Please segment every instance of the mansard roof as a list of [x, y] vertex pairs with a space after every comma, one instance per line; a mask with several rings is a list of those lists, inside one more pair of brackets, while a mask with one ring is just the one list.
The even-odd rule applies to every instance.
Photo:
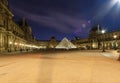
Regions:
[[102, 28], [97, 26], [93, 26], [90, 31], [91, 32], [95, 32], [99, 30], [97, 29], [102, 30]]

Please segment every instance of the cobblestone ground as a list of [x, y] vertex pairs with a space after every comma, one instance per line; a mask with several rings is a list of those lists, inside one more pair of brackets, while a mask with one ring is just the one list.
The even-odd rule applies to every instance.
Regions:
[[120, 62], [115, 59], [105, 57], [101, 52], [95, 51], [97, 52], [91, 51], [93, 52], [85, 51], [87, 52], [74, 51], [76, 52], [72, 52], [54, 53], [38, 53], [22, 54], [16, 55], [18, 54], [12, 55], [8, 55], [0, 56], [0, 83], [120, 83]]

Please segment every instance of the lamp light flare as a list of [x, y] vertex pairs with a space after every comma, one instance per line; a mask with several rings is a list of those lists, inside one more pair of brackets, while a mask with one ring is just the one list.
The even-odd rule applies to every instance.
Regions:
[[120, 3], [120, 0], [117, 0], [118, 3]]
[[88, 20], [88, 24], [92, 23], [90, 22], [92, 21]]
[[12, 44], [12, 42], [9, 42], [9, 44]]
[[117, 35], [114, 35], [113, 38], [116, 39], [117, 37]]
[[15, 42], [15, 45], [19, 44]]
[[101, 33], [103, 34], [107, 31], [104, 30], [102, 30]]
[[118, 3], [120, 3], [120, 0], [113, 0], [113, 2]]
[[82, 24], [82, 27], [85, 28], [86, 28], [86, 24]]

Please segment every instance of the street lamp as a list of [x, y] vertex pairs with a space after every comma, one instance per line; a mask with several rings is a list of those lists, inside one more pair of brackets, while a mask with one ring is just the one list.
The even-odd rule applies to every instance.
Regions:
[[[105, 52], [104, 40], [103, 41], [103, 48], [102, 52]], [[104, 30], [102, 30], [101, 33], [104, 34], [107, 32]]]
[[10, 45], [9, 48], [10, 53], [11, 51], [12, 46], [11, 48], [12, 45], [12, 42], [10, 40], [9, 45]]
[[116, 44], [117, 44], [116, 39], [117, 39], [117, 35], [114, 35], [113, 38], [115, 39], [115, 48], [114, 48], [115, 50], [117, 45]]
[[15, 45], [19, 44], [15, 42], [14, 45]]
[[117, 37], [117, 35], [114, 35], [113, 38], [116, 39]]
[[106, 31], [104, 30], [103, 30], [101, 31], [103, 35]]
[[17, 47], [18, 43], [16, 42], [14, 43], [15, 47], [15, 52], [17, 49]]
[[9, 42], [10, 46], [12, 43], [13, 42]]

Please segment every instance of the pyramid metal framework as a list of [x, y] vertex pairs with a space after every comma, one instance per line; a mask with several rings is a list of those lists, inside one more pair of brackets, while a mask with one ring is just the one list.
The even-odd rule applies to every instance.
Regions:
[[72, 43], [71, 43], [66, 37], [62, 39], [60, 43], [56, 46], [56, 49], [68, 49], [66, 50], [72, 49], [76, 49], [77, 47]]

